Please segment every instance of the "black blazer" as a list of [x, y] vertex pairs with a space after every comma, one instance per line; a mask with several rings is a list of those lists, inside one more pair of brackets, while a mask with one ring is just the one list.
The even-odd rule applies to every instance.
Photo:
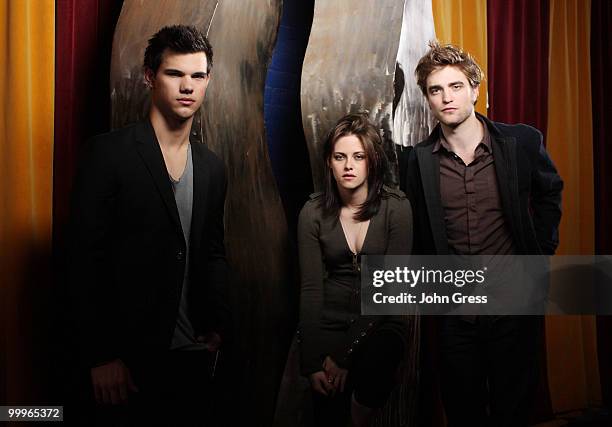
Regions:
[[[152, 125], [146, 121], [107, 134], [96, 136], [86, 144], [83, 155], [78, 166], [73, 196], [71, 228], [72, 234], [69, 262], [71, 294], [83, 361], [90, 367], [119, 357], [129, 365], [164, 353], [170, 346], [176, 323], [185, 267], [186, 245], [168, 173]], [[190, 242], [190, 272], [189, 317], [197, 335], [213, 330], [225, 337], [230, 321], [226, 291], [227, 268], [224, 245], [224, 205], [226, 186], [224, 166], [220, 159], [202, 144], [192, 143], [194, 183], [192, 219]]]
[[[491, 121], [477, 114], [490, 131], [496, 173], [504, 214], [512, 234], [517, 254], [554, 254], [559, 242], [558, 231], [561, 215], [561, 194], [563, 183], [544, 147], [542, 134], [535, 128], [523, 124], [511, 125]], [[439, 123], [427, 139], [416, 145], [413, 149], [405, 150], [400, 153], [400, 188], [406, 193], [412, 204], [414, 221], [414, 233], [413, 254], [449, 254], [449, 249], [446, 234], [444, 214], [441, 202], [439, 160], [432, 150], [440, 135], [441, 129]]]

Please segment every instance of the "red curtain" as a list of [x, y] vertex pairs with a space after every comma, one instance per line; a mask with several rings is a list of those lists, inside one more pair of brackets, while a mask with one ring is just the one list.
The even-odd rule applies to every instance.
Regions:
[[110, 130], [110, 63], [113, 33], [124, 0], [56, 0], [56, 61], [54, 178], [53, 186], [54, 190], [53, 206], [54, 242], [56, 246], [62, 242], [69, 209], [69, 199], [78, 148], [86, 138]]
[[537, 127], [545, 136], [547, 127], [549, 32], [549, 0], [516, 0], [511, 2], [504, 0], [488, 0], [487, 9], [488, 53], [489, 119], [510, 123], [524, 123]]
[[612, 5], [609, 0], [592, 0], [591, 19], [591, 66], [592, 102], [595, 185], [596, 251], [600, 254], [612, 254], [612, 248], [612, 192], [611, 169], [612, 161], [612, 147], [609, 140], [606, 145], [606, 137], [612, 136], [612, 129], [610, 121], [605, 115], [610, 111], [609, 96], [612, 92], [612, 85], [610, 81], [610, 71], [612, 71], [612, 49], [609, 25], [612, 21]]
[[[545, 0], [518, 0], [511, 2], [504, 0], [488, 0], [487, 8], [488, 56], [488, 88], [489, 119], [510, 123], [524, 123], [537, 127], [545, 136], [547, 127], [548, 79], [549, 2]], [[532, 416], [532, 421], [536, 422], [551, 419], [553, 414], [549, 390], [546, 363], [546, 343], [542, 335], [538, 357], [539, 376]]]
[[[81, 390], [81, 385], [70, 375], [74, 362], [68, 350], [72, 341], [70, 330], [71, 320], [65, 306], [64, 250], [66, 239], [66, 225], [68, 220], [70, 194], [79, 148], [87, 137], [110, 130], [110, 63], [113, 33], [122, 5], [122, 0], [56, 0], [55, 87], [55, 104], [53, 170], [53, 239], [54, 271], [54, 302], [46, 304], [47, 318], [60, 325], [55, 328], [59, 331], [53, 343], [55, 347], [48, 350], [56, 361], [56, 368], [48, 380], [50, 398], [63, 402], [71, 401]], [[62, 366], [67, 369], [57, 369]]]
[[[600, 254], [612, 254], [612, 182], [610, 181], [612, 165], [612, 150], [609, 139], [606, 145], [606, 137], [612, 135], [611, 121], [606, 116], [606, 112], [611, 110], [605, 107], [608, 100], [605, 96], [612, 93], [612, 85], [609, 78], [609, 74], [612, 69], [612, 40], [608, 26], [612, 21], [612, 4], [607, 0], [592, 0], [591, 7], [591, 68], [594, 170], [595, 186], [595, 242], [596, 252]], [[612, 358], [612, 316], [599, 316], [597, 320], [598, 356], [603, 403], [607, 408], [612, 408], [612, 366], [609, 362]]]

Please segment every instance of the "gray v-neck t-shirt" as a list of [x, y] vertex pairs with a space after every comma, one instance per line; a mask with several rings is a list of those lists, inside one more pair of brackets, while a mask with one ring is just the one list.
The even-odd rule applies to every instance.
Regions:
[[204, 349], [204, 345], [196, 342], [193, 328], [187, 315], [189, 306], [187, 299], [189, 282], [190, 258], [190, 233], [192, 218], [193, 194], [193, 165], [191, 144], [188, 144], [187, 161], [182, 175], [178, 181], [169, 176], [172, 186], [178, 210], [182, 229], [186, 244], [186, 263], [179, 309], [176, 325], [171, 346], [171, 350], [200, 350]]

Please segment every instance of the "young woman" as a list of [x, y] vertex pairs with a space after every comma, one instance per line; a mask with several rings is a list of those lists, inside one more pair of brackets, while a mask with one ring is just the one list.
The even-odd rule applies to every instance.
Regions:
[[324, 146], [325, 172], [325, 187], [323, 192], [312, 194], [300, 213], [298, 231], [301, 281], [300, 322], [301, 372], [309, 378], [313, 393], [317, 426], [346, 426], [349, 413], [354, 426], [366, 426], [374, 409], [384, 406], [395, 384], [396, 372], [406, 350], [406, 324], [395, 316], [360, 316], [360, 256], [367, 254], [410, 254], [412, 238], [412, 213], [410, 205], [404, 194], [383, 185], [387, 164], [379, 133], [365, 115], [353, 114], [342, 118], [330, 132]]

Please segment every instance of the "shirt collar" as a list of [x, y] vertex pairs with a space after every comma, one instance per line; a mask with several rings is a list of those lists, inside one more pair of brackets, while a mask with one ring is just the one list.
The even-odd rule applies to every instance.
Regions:
[[[491, 146], [491, 142], [490, 133], [487, 126], [485, 122], [483, 121], [477, 116], [478, 119], [483, 126], [483, 137], [479, 144], [477, 145], [476, 149], [482, 145], [486, 151], [490, 153], [492, 151]], [[436, 141], [433, 147], [432, 153], [436, 153], [443, 147], [448, 153], [453, 152], [450, 146], [445, 138], [440, 126], [439, 132], [439, 136]]]

